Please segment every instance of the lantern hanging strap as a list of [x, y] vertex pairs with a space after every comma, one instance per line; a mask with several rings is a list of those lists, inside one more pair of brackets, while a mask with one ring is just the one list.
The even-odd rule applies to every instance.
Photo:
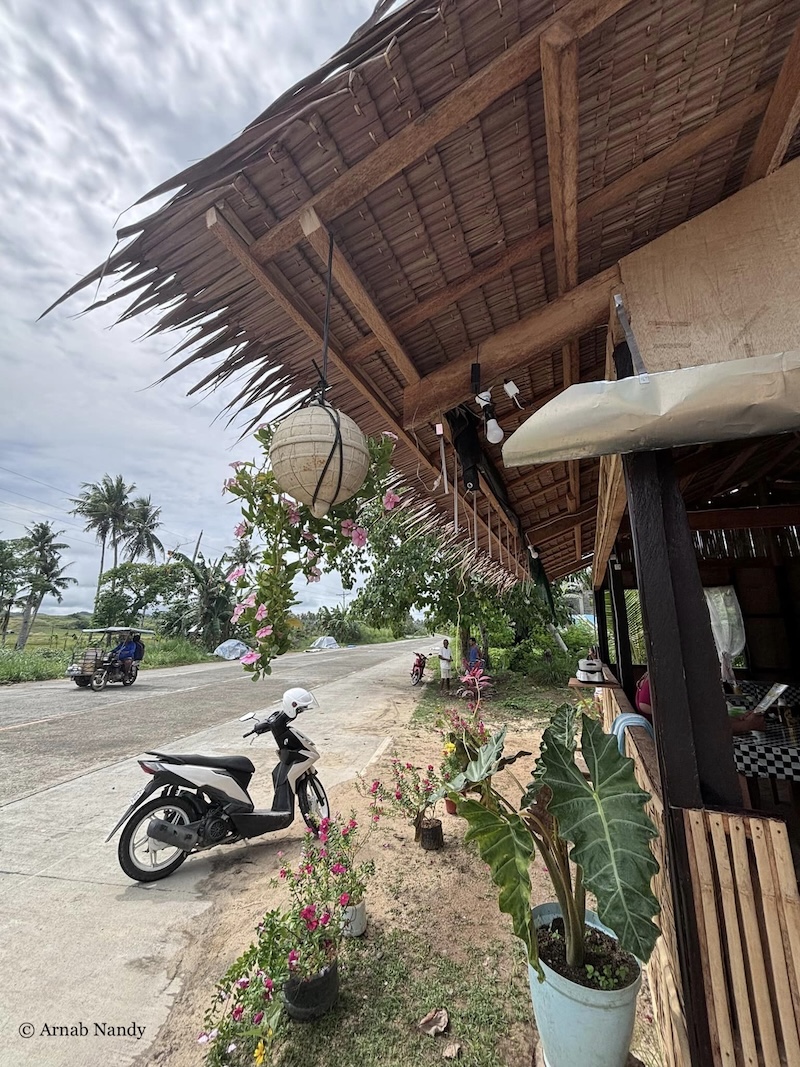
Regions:
[[338, 473], [336, 489], [331, 498], [334, 503], [337, 499], [341, 488], [343, 472], [343, 446], [339, 413], [324, 402], [327, 385], [327, 377], [330, 323], [330, 309], [332, 285], [333, 236], [331, 232], [329, 239], [326, 287], [326, 297], [323, 336], [322, 367], [320, 373], [320, 384], [319, 403], [329, 416], [334, 426], [334, 439], [328, 456], [319, 475], [312, 498], [312, 508], [316, 505], [325, 477], [335, 456], [338, 456]]

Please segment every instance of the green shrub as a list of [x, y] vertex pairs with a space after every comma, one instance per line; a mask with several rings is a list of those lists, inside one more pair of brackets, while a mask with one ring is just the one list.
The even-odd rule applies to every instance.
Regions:
[[570, 652], [574, 654], [576, 658], [585, 658], [589, 649], [597, 643], [597, 637], [595, 629], [586, 620], [579, 620], [567, 627], [561, 634], [563, 640]]
[[71, 660], [71, 653], [46, 649], [17, 652], [11, 649], [0, 649], [0, 684], [52, 679], [62, 677]]
[[565, 653], [558, 649], [552, 639], [549, 647], [541, 647], [538, 643], [538, 639], [527, 639], [511, 650], [510, 669], [525, 675], [537, 685], [557, 687], [566, 685], [576, 669], [576, 657], [572, 652]]
[[490, 670], [493, 672], [505, 671], [510, 669], [512, 656], [513, 652], [513, 648], [503, 648], [489, 647], [489, 654]]

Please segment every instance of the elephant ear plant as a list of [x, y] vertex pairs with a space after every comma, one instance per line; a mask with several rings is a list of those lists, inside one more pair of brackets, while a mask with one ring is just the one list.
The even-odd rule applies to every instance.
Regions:
[[[658, 832], [643, 808], [649, 797], [635, 781], [632, 761], [619, 753], [616, 739], [585, 715], [581, 715], [581, 751], [589, 773], [586, 777], [576, 763], [578, 711], [567, 703], [558, 709], [544, 734], [540, 754], [518, 806], [513, 805], [496, 789], [496, 775], [523, 754], [504, 759], [505, 728], [493, 736], [462, 773], [445, 788], [470, 826], [464, 840], [474, 840], [499, 890], [499, 907], [512, 918], [514, 932], [526, 946], [529, 962], [543, 979], [531, 909], [530, 864], [537, 849], [548, 870], [563, 918], [567, 965], [583, 968], [586, 935], [585, 898], [587, 888], [596, 896], [598, 918], [614, 932], [621, 947], [646, 963], [660, 931], [652, 920], [660, 908], [649, 886], [659, 867], [648, 845]], [[479, 795], [479, 800], [459, 796], [465, 788]]]

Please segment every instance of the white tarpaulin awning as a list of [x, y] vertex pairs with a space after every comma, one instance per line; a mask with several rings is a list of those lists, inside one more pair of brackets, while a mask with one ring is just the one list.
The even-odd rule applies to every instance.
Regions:
[[580, 459], [608, 454], [656, 450], [685, 445], [766, 436], [800, 429], [800, 349], [788, 352], [660, 372], [613, 381], [586, 382], [571, 386], [536, 412], [507, 439], [502, 451], [506, 467]]

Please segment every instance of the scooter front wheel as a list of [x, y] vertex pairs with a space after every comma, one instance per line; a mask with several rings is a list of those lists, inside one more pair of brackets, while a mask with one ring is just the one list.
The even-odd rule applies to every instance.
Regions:
[[420, 671], [416, 668], [414, 668], [411, 673], [411, 682], [412, 686], [416, 686], [420, 682], [422, 675]]
[[309, 775], [297, 783], [297, 799], [301, 814], [306, 824], [314, 834], [318, 834], [321, 821], [330, 817], [330, 808], [327, 796], [324, 788], [316, 775]]

